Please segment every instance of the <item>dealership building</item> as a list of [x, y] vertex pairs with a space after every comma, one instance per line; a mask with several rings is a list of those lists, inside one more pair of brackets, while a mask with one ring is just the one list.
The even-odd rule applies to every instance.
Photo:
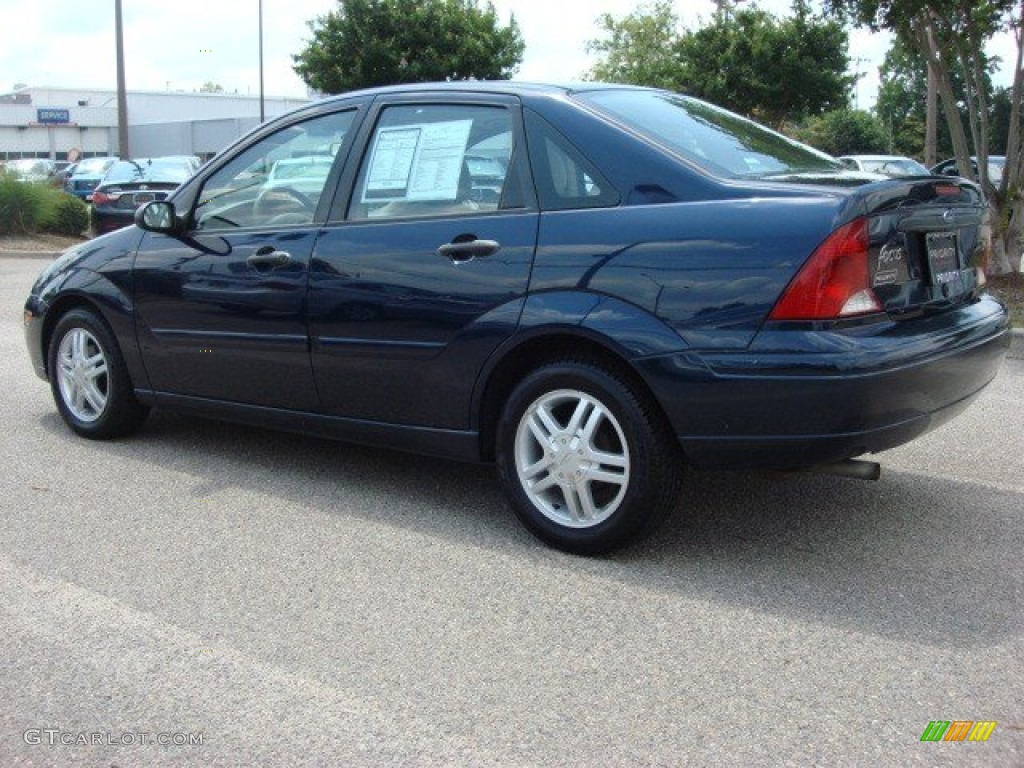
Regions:
[[[119, 155], [117, 94], [115, 90], [24, 86], [0, 95], [0, 161], [25, 157], [65, 160], [70, 150], [77, 150], [82, 157]], [[135, 157], [152, 157], [164, 155], [196, 155], [206, 159], [258, 124], [260, 111], [258, 96], [222, 93], [162, 91], [127, 91], [127, 102], [130, 154]], [[269, 97], [264, 99], [264, 113], [267, 120], [310, 101], [306, 99]]]

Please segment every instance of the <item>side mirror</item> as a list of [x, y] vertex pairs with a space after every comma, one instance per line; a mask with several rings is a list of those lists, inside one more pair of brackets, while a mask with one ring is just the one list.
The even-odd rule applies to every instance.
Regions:
[[166, 234], [170, 234], [177, 230], [175, 208], [172, 202], [165, 201], [151, 201], [136, 210], [134, 219], [137, 226], [146, 231]]

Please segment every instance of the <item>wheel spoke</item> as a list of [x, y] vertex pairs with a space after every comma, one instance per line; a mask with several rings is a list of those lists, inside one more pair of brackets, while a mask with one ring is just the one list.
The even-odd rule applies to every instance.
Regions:
[[591, 491], [589, 483], [584, 483], [576, 486], [576, 492], [579, 498], [581, 509], [581, 518], [586, 521], [591, 521], [595, 519], [599, 511], [596, 507]]
[[578, 403], [568, 424], [565, 431], [571, 435], [576, 433], [579, 429], [582, 422], [587, 413], [593, 406], [588, 400], [581, 398]]
[[588, 459], [603, 467], [613, 467], [623, 469], [628, 468], [628, 458], [621, 454], [610, 453], [594, 449], [588, 450]]
[[557, 433], [562, 431], [562, 428], [551, 413], [546, 405], [541, 405], [536, 410], [536, 415], [546, 431], [546, 438], [549, 438]]
[[74, 361], [84, 360], [86, 356], [86, 352], [87, 338], [85, 333], [80, 330], [74, 330], [72, 340], [72, 351], [71, 356]]
[[105, 396], [99, 391], [94, 382], [89, 382], [82, 387], [85, 399], [88, 401], [95, 413], [99, 414], [104, 408], [106, 401]]
[[587, 419], [586, 423], [583, 428], [581, 437], [589, 447], [592, 443], [593, 437], [598, 427], [605, 416], [604, 410], [599, 407], [595, 407]]
[[107, 367], [105, 359], [104, 360], [101, 355], [99, 362], [90, 366], [87, 370], [86, 373], [89, 378], [93, 380], [107, 373]]
[[613, 472], [594, 468], [586, 472], [589, 481], [594, 482], [600, 482], [620, 486], [624, 486], [628, 479], [625, 474]]
[[531, 482], [530, 489], [534, 494], [539, 494], [544, 492], [557, 485], [557, 481], [554, 475], [549, 472], [544, 478], [534, 483]]
[[562, 486], [562, 492], [567, 508], [571, 520], [578, 523], [582, 521], [581, 507], [579, 498], [578, 498], [575, 486], [568, 484]]
[[551, 462], [547, 456], [543, 456], [539, 461], [528, 467], [524, 468], [521, 472], [522, 477], [526, 480], [531, 481], [541, 472], [550, 468]]

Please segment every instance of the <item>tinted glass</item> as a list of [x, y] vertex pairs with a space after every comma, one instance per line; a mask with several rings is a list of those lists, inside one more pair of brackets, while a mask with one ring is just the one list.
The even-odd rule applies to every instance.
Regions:
[[335, 159], [345, 141], [355, 113], [348, 111], [324, 115], [281, 129], [243, 151], [218, 170], [205, 182], [193, 214], [196, 228], [206, 230], [312, 224]]
[[842, 165], [827, 155], [794, 141], [742, 117], [701, 101], [681, 95], [652, 91], [606, 90], [578, 93], [577, 98], [715, 175], [730, 177], [762, 177], [840, 169]]
[[385, 109], [375, 130], [364, 158], [349, 214], [351, 218], [383, 218], [469, 214], [496, 210], [510, 205], [506, 200], [506, 177], [513, 151], [512, 115], [506, 108], [469, 105], [404, 105]]
[[182, 183], [190, 177], [192, 169], [185, 161], [140, 160], [138, 161], [121, 161], [113, 165], [104, 177], [103, 184], [110, 184], [141, 182], [145, 181]]

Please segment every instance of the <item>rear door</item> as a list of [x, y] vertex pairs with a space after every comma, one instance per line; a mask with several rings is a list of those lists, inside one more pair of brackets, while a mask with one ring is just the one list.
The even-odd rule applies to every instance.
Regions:
[[310, 273], [309, 314], [313, 372], [323, 404], [328, 414], [364, 420], [455, 429], [469, 428], [470, 398], [478, 373], [488, 357], [515, 330], [527, 286], [537, 234], [538, 214], [528, 187], [519, 101], [508, 97], [445, 94], [437, 96], [391, 97], [378, 100], [357, 167], [353, 162], [350, 194], [317, 242]]

